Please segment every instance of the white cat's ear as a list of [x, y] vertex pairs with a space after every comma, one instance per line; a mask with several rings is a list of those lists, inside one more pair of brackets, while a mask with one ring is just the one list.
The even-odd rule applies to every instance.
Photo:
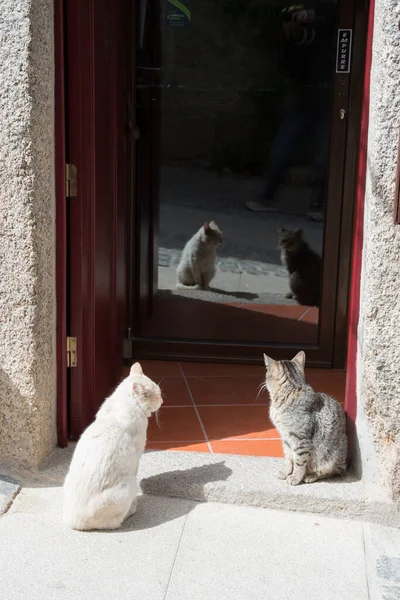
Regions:
[[210, 229], [211, 229], [216, 232], [220, 234], [222, 234], [223, 233], [219, 226], [217, 224], [213, 219], [209, 224]]
[[272, 367], [276, 362], [276, 361], [265, 354], [263, 354], [264, 362], [266, 368], [268, 369]]
[[293, 362], [299, 366], [303, 371], [304, 369], [306, 360], [306, 356], [304, 351], [301, 351], [296, 354], [296, 356], [292, 359], [292, 363]]
[[143, 371], [141, 366], [140, 363], [137, 362], [133, 364], [130, 370], [130, 374], [133, 375], [143, 375]]
[[138, 395], [142, 395], [143, 391], [143, 388], [141, 384], [135, 382], [132, 386], [132, 391]]

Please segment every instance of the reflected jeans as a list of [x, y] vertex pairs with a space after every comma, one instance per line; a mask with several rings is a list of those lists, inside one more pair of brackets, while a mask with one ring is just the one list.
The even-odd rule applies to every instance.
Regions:
[[267, 178], [262, 197], [269, 200], [273, 199], [279, 186], [282, 182], [285, 170], [289, 165], [295, 151], [307, 135], [311, 136], [313, 145], [314, 165], [316, 172], [316, 180], [317, 192], [313, 204], [316, 208], [324, 206], [326, 184], [329, 162], [330, 110], [320, 110], [313, 111], [306, 107], [299, 106], [289, 112], [282, 121], [278, 132], [273, 142], [270, 152], [267, 169]]

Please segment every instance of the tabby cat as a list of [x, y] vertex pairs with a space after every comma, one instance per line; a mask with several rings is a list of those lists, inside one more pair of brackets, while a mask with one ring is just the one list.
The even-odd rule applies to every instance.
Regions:
[[300, 305], [313, 306], [319, 306], [320, 302], [321, 270], [321, 258], [315, 251], [310, 248], [308, 244], [303, 238], [303, 229], [291, 230], [278, 225], [279, 242], [281, 249], [281, 257], [282, 263], [287, 269], [289, 273], [289, 283], [291, 291], [286, 297], [295, 299]]
[[177, 282], [176, 287], [179, 289], [197, 289], [208, 290], [211, 281], [215, 275], [215, 263], [217, 247], [222, 243], [223, 239], [222, 231], [213, 220], [204, 224], [185, 245], [177, 270]]
[[306, 356], [304, 352], [300, 352], [291, 360], [276, 361], [264, 354], [266, 372], [265, 385], [271, 397], [270, 412], [271, 420], [281, 436], [285, 458], [285, 466], [276, 476], [281, 479], [285, 479], [288, 484], [297, 485], [303, 482], [312, 483], [320, 479], [342, 474], [346, 471], [347, 442], [345, 414], [343, 409], [337, 400], [324, 393], [315, 392], [305, 381], [304, 369]]

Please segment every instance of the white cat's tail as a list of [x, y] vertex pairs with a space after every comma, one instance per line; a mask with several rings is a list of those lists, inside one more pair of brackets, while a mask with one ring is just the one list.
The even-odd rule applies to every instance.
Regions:
[[187, 285], [180, 282], [177, 282], [176, 285], [176, 289], [185, 290], [197, 290], [201, 289], [200, 285], [199, 284], [191, 285]]

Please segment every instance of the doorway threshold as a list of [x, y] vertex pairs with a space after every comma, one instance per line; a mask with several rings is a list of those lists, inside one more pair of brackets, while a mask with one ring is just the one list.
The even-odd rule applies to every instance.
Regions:
[[144, 494], [183, 498], [203, 502], [216, 502], [281, 510], [314, 513], [318, 526], [318, 515], [376, 523], [382, 525], [400, 527], [400, 515], [391, 501], [380, 491], [371, 494], [365, 482], [357, 477], [350, 471], [343, 477], [314, 483], [292, 486], [283, 481], [277, 479], [275, 474], [279, 467], [281, 461], [275, 458], [203, 453], [147, 450], [143, 456], [140, 464], [139, 473], [140, 486]]

